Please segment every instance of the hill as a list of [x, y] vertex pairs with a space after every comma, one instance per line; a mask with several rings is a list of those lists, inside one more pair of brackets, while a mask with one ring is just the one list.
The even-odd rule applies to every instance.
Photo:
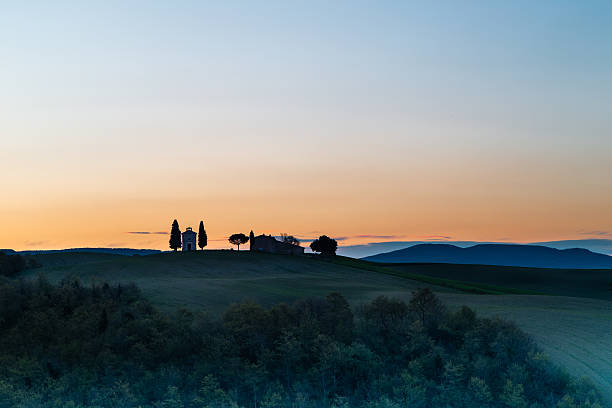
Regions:
[[[297, 298], [324, 295], [333, 291], [340, 291], [351, 301], [356, 303], [383, 294], [393, 296], [399, 293], [408, 293], [420, 286], [419, 282], [389, 275], [378, 274], [321, 260], [316, 257], [301, 257], [255, 253], [247, 251], [211, 251], [178, 253], [163, 253], [137, 257], [132, 257], [103, 253], [65, 252], [33, 255], [42, 264], [42, 268], [28, 270], [23, 276], [33, 277], [42, 273], [52, 282], [68, 279], [78, 278], [85, 284], [104, 281], [113, 282], [136, 283], [159, 307], [173, 309], [182, 307], [197, 308], [204, 307], [214, 312], [226, 309], [231, 303], [246, 300], [254, 300], [264, 305], [272, 305], [279, 302], [291, 302]], [[452, 288], [438, 287], [439, 291], [453, 291]]]
[[392, 274], [409, 279], [415, 279], [423, 282], [446, 287], [452, 287], [464, 292], [480, 294], [520, 294], [549, 295], [581, 297], [612, 301], [612, 269], [588, 269], [534, 268], [488, 265], [429, 263], [379, 263], [347, 258], [339, 258], [335, 262], [381, 273]]
[[362, 259], [375, 262], [398, 263], [406, 263], [410, 262], [423, 263], [483, 264], [488, 265], [514, 266], [548, 268], [574, 268], [581, 269], [608, 268], [612, 269], [612, 256], [595, 253], [585, 249], [575, 248], [562, 250], [535, 245], [499, 244], [480, 244], [465, 248], [447, 244], [421, 244], [407, 248], [371, 256]]
[[149, 255], [163, 252], [159, 250], [147, 249], [119, 248], [90, 248], [86, 247], [84, 248], [76, 248], [52, 250], [33, 250], [19, 251], [20, 254], [29, 255], [35, 254], [58, 253], [66, 252], [71, 253], [83, 252], [88, 253], [105, 253], [112, 254], [129, 256], [138, 255]]
[[[612, 271], [593, 271], [498, 267], [494, 266], [430, 264], [388, 265], [341, 257], [328, 260], [311, 256], [298, 257], [234, 251], [200, 251], [189, 253], [168, 253], [131, 257], [100, 253], [72, 253], [66, 252], [32, 255], [44, 266], [22, 272], [21, 277], [31, 280], [41, 273], [56, 282], [65, 279], [79, 278], [84, 285], [96, 282], [123, 283], [134, 282], [142, 289], [143, 293], [157, 305], [167, 310], [185, 307], [195, 310], [204, 308], [217, 314], [235, 301], [254, 300], [266, 306], [310, 296], [324, 296], [333, 291], [340, 292], [355, 306], [381, 295], [408, 300], [412, 291], [418, 287], [429, 286], [450, 306], [456, 308], [465, 304], [475, 309], [483, 316], [497, 316], [514, 320], [520, 327], [533, 336], [552, 359], [567, 368], [571, 374], [589, 376], [612, 403], [612, 344], [607, 339], [612, 331], [612, 304], [607, 285], [589, 283], [597, 276], [612, 278]], [[530, 294], [525, 293], [548, 293], [556, 296]], [[486, 293], [506, 293], [503, 297]]]
[[24, 271], [21, 276], [30, 278], [42, 273], [52, 282], [76, 278], [87, 284], [94, 282], [134, 282], [152, 297], [160, 305], [174, 308], [184, 306], [202, 306], [201, 298], [206, 297], [206, 306], [223, 309], [232, 302], [251, 297], [265, 305], [290, 300], [302, 296], [322, 295], [334, 290], [342, 292], [355, 302], [382, 294], [392, 295], [412, 290], [425, 285], [433, 287], [439, 292], [481, 294], [556, 295], [591, 298], [612, 301], [612, 270], [590, 269], [532, 268], [482, 265], [427, 263], [378, 263], [344, 257], [293, 256], [219, 250], [208, 250], [203, 252], [177, 253], [167, 252], [144, 256], [125, 256], [107, 253], [59, 252], [30, 255], [43, 267]]

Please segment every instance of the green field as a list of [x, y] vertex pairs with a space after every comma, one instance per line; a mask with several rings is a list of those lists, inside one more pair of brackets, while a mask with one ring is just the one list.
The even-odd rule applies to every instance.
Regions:
[[[335, 291], [340, 292], [354, 304], [384, 294], [392, 296], [409, 295], [411, 291], [423, 285], [414, 281], [330, 263], [310, 257], [298, 257], [234, 251], [207, 251], [187, 253], [167, 253], [138, 257], [91, 253], [59, 253], [40, 255], [36, 257], [44, 267], [27, 271], [30, 277], [42, 273], [52, 282], [78, 277], [84, 284], [99, 282], [135, 282], [148, 298], [161, 308], [168, 310], [184, 307], [193, 308], [204, 308], [214, 313], [224, 311], [231, 303], [246, 300], [253, 300], [265, 305], [271, 305], [281, 302], [291, 302], [297, 298], [322, 295]], [[453, 291], [447, 288], [439, 288], [439, 291]]]
[[387, 269], [391, 269], [400, 273], [421, 273], [432, 278], [445, 279], [459, 279], [469, 281], [476, 285], [488, 285], [511, 286], [526, 291], [540, 292], [544, 294], [585, 297], [612, 301], [612, 292], [610, 284], [612, 283], [612, 269], [556, 269], [476, 265], [442, 264], [377, 264]]
[[340, 257], [330, 260], [307, 256], [297, 257], [233, 251], [206, 251], [190, 253], [165, 253], [140, 257], [89, 253], [52, 253], [35, 256], [44, 267], [24, 272], [23, 276], [31, 278], [43, 273], [51, 282], [77, 277], [85, 284], [96, 282], [135, 282], [145, 295], [163, 309], [170, 310], [182, 307], [207, 309], [216, 314], [234, 302], [252, 299], [268, 306], [282, 301], [289, 302], [301, 297], [324, 295], [333, 291], [340, 292], [354, 305], [381, 295], [408, 299], [415, 288], [429, 286], [452, 308], [466, 304], [486, 316], [499, 316], [513, 320], [534, 338], [553, 360], [575, 375], [584, 375], [591, 378], [612, 405], [612, 293], [609, 289], [612, 271], [591, 271], [497, 267], [473, 265], [419, 264], [384, 265]]

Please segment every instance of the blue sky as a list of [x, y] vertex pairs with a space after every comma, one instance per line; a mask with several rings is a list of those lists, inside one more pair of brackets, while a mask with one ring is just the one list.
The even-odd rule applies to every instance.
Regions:
[[[0, 237], [0, 246], [23, 248], [31, 245], [27, 230], [42, 230], [38, 245], [51, 247], [117, 244], [165, 247], [164, 238], [129, 236], [126, 231], [163, 231], [174, 217], [193, 227], [202, 218], [210, 220], [216, 240], [238, 230], [306, 235], [315, 229], [336, 236], [406, 236], [409, 241], [432, 235], [451, 236], [458, 240], [531, 242], [582, 238], [581, 231], [612, 230], [612, 160], [612, 4], [608, 1], [377, 1], [162, 2], [158, 1], [13, 1], [0, 4], [0, 142], [0, 172], [13, 175], [4, 183], [7, 199], [0, 204], [6, 235]], [[91, 214], [105, 222], [92, 226]]]

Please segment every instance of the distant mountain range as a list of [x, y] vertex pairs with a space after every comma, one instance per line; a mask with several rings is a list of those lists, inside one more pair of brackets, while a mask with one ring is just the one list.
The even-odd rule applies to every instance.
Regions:
[[448, 244], [418, 244], [411, 247], [366, 257], [361, 259], [377, 262], [398, 263], [442, 263], [495, 265], [551, 268], [612, 269], [612, 256], [597, 253], [584, 249], [577, 248], [560, 250], [544, 246], [534, 245], [502, 244], [480, 244], [464, 248]]
[[[543, 242], [519, 242], [481, 241], [430, 240], [424, 241], [392, 241], [372, 242], [363, 244], [347, 245], [341, 245], [338, 249], [338, 254], [355, 258], [362, 258], [388, 252], [402, 249], [420, 244], [449, 244], [464, 248], [480, 244], [506, 244], [529, 245], [536, 245], [559, 249], [564, 249], [583, 248], [594, 252], [608, 255], [612, 255], [612, 239], [600, 238], [589, 238], [585, 239], [563, 240]], [[604, 235], [612, 237], [612, 232]]]

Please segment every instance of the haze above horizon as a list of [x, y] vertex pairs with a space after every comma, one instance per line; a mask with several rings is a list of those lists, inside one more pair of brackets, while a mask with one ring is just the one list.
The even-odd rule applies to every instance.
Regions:
[[140, 1], [129, 2], [37, 2], [4, 4], [0, 8], [0, 126], [2, 186], [0, 248], [29, 249], [101, 246], [167, 249], [170, 223], [176, 217], [182, 229], [205, 221], [212, 248], [228, 247], [227, 236], [234, 232], [287, 233], [307, 238], [323, 234], [341, 238], [345, 246], [384, 241], [424, 241], [432, 239], [459, 241], [532, 242], [601, 238], [612, 239], [612, 60], [612, 3], [604, 1], [578, 2], [567, 1], [371, 2], [206, 2]]

